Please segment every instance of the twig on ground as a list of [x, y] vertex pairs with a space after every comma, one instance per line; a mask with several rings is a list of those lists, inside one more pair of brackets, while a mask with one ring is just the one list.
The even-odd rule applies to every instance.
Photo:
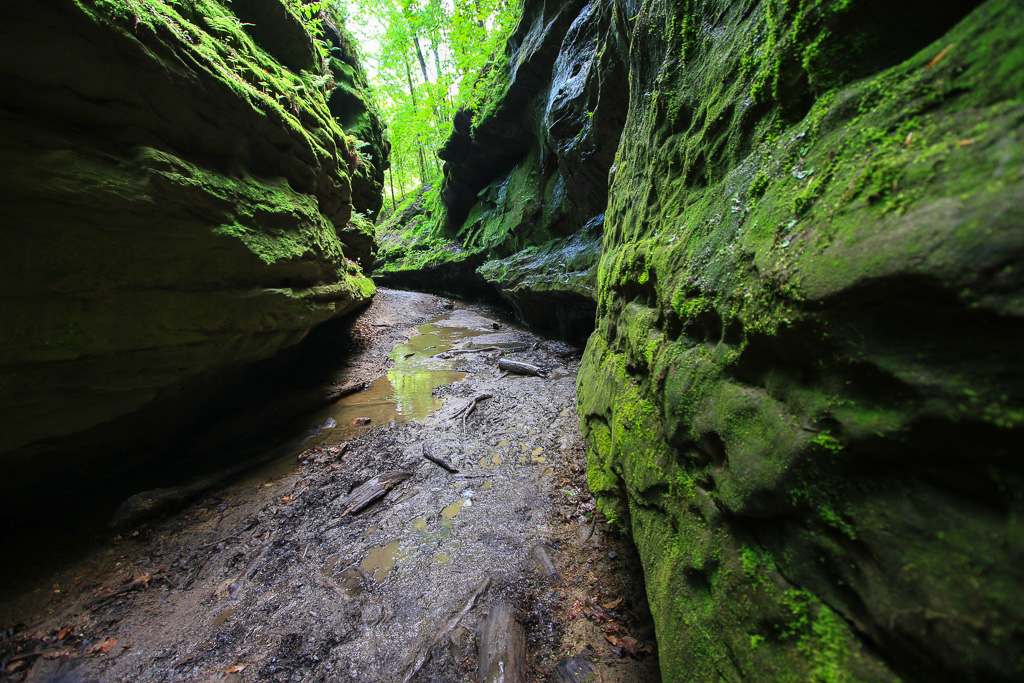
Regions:
[[423, 457], [439, 466], [443, 469], [453, 474], [458, 473], [458, 470], [443, 458], [436, 456], [432, 453], [428, 444], [424, 442], [422, 445]]

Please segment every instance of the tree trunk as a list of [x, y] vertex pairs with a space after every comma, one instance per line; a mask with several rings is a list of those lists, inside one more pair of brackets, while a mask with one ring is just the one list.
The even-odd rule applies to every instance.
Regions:
[[393, 212], [397, 211], [397, 205], [395, 197], [393, 174], [394, 176], [393, 168], [393, 164], [389, 169], [389, 177], [391, 196], [393, 204]]
[[417, 56], [425, 82], [430, 83], [430, 78], [429, 78], [425, 60], [418, 36], [414, 34], [413, 36], [413, 40], [415, 47]]
[[[418, 110], [418, 106], [415, 93], [415, 87], [411, 73], [411, 67], [406, 60], [405, 65], [407, 73], [407, 78], [412, 102], [414, 110]], [[419, 162], [420, 174], [420, 182], [425, 183], [427, 178], [426, 169], [426, 163], [421, 144], [417, 143], [417, 150]], [[422, 64], [422, 55], [419, 56]], [[419, 53], [418, 43], [417, 41], [417, 50]]]

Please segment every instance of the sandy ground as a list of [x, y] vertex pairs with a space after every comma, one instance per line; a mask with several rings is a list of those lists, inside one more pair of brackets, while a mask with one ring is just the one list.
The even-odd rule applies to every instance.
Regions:
[[[575, 410], [579, 350], [537, 337], [505, 321], [485, 306], [453, 304], [428, 295], [382, 290], [373, 304], [354, 319], [355, 351], [344, 381], [366, 381], [408, 363], [462, 379], [432, 388], [434, 413], [413, 422], [375, 420], [359, 430], [346, 423], [321, 432], [287, 468], [250, 473], [229, 487], [209, 491], [175, 515], [127, 530], [112, 542], [0, 607], [0, 679], [39, 681], [403, 681], [477, 681], [479, 629], [488, 613], [504, 602], [527, 634], [525, 681], [562, 680], [553, 673], [560, 662], [578, 654], [586, 659], [596, 681], [658, 682], [652, 625], [637, 559], [631, 545], [595, 515], [585, 480], [585, 454]], [[399, 471], [409, 476], [361, 512], [346, 514], [350, 492], [383, 473]], [[501, 357], [544, 367], [545, 376], [506, 375], [496, 367]], [[426, 349], [407, 340], [427, 321], [436, 344]], [[424, 458], [424, 447], [459, 470], [453, 474]], [[459, 412], [481, 396], [487, 395], [464, 420]], [[436, 355], [492, 347], [493, 351]]]

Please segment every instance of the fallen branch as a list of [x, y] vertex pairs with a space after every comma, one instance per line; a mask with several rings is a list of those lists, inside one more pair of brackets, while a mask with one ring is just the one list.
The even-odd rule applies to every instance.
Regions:
[[453, 474], [458, 473], [459, 470], [457, 469], [444, 459], [438, 456], [433, 455], [427, 442], [422, 444], [423, 457], [439, 466], [443, 469]]
[[442, 357], [454, 355], [475, 353], [499, 350], [499, 347], [489, 346], [491, 347], [484, 347], [473, 349], [462, 349], [446, 351], [435, 355], [435, 357]]
[[450, 419], [454, 419], [458, 417], [465, 411], [474, 409], [476, 404], [481, 401], [487, 399], [492, 398], [492, 394], [480, 394], [472, 399], [469, 403], [452, 415]]
[[550, 556], [542, 544], [538, 544], [531, 549], [531, 556], [537, 565], [541, 574], [547, 576], [552, 576], [557, 574], [557, 570], [550, 558]]
[[334, 400], [361, 391], [365, 388], [366, 383], [359, 381], [354, 382], [350, 382], [330, 391], [328, 394], [329, 399]]
[[544, 370], [537, 366], [522, 362], [501, 358], [498, 363], [498, 369], [516, 374], [536, 376], [545, 376]]
[[491, 398], [492, 394], [481, 394], [473, 399], [471, 403], [466, 408], [462, 416], [462, 429], [464, 436], [466, 433], [466, 422], [469, 415], [473, 412], [480, 401]]
[[112, 593], [96, 598], [85, 604], [85, 608], [90, 610], [131, 592], [138, 590], [144, 590], [147, 586], [152, 577], [147, 573], [135, 579], [116, 588]]
[[403, 683], [409, 683], [429, 660], [431, 649], [456, 627], [461, 620], [473, 607], [478, 599], [491, 586], [492, 580], [488, 575], [478, 586], [460, 611], [452, 618], [444, 626], [429, 642], [418, 659], [403, 679]]

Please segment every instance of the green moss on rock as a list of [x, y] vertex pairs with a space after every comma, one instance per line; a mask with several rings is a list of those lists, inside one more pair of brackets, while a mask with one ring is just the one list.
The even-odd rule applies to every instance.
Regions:
[[[1021, 469], [1014, 456], [1023, 435], [1024, 380], [1012, 345], [1021, 332], [1024, 170], [1020, 28], [1024, 16], [1017, 2], [992, 0], [977, 7], [936, 11], [914, 3], [896, 10], [873, 2], [644, 2], [631, 19], [631, 106], [612, 181], [598, 281], [598, 328], [589, 342], [578, 382], [580, 409], [590, 450], [589, 477], [604, 510], [632, 533], [643, 559], [665, 680], [1010, 680], [1022, 674], [1022, 590], [1013, 568], [1024, 547], [1019, 529]], [[918, 11], [931, 14], [911, 31], [900, 18]], [[907, 34], [882, 48], [877, 40], [902, 31]]]
[[[62, 9], [34, 4], [5, 7], [0, 34], [0, 120], [0, 193], [5, 209], [2, 282], [6, 332], [0, 347], [0, 406], [7, 417], [0, 441], [5, 457], [32, 457], [62, 446], [58, 436], [78, 433], [157, 403], [180, 385], [267, 357], [301, 340], [313, 326], [367, 302], [375, 289], [354, 261], [360, 255], [349, 236], [353, 199], [347, 137], [328, 108], [329, 78], [301, 24], [281, 2], [249, 3], [242, 22], [227, 3], [205, 0], [182, 2], [109, 0], [67, 3]], [[285, 18], [274, 32], [247, 31], [253, 11], [265, 22], [271, 15]]]

